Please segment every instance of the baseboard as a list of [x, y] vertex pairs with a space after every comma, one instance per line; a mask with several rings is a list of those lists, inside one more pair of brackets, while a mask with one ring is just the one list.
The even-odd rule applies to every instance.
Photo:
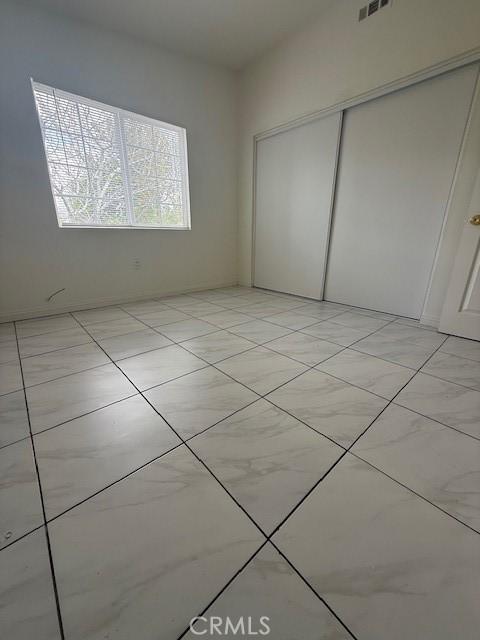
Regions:
[[420, 324], [424, 324], [430, 326], [436, 327], [438, 328], [440, 321], [440, 317], [428, 314], [422, 314], [421, 318], [420, 319]]
[[194, 287], [183, 289], [168, 290], [143, 292], [135, 296], [100, 298], [87, 299], [74, 304], [60, 305], [54, 308], [49, 305], [43, 305], [38, 307], [20, 310], [0, 312], [0, 323], [53, 315], [86, 309], [97, 308], [118, 304], [139, 301], [152, 298], [158, 298], [203, 290], [234, 286], [238, 284], [236, 281], [222, 281], [224, 282], [206, 283]]

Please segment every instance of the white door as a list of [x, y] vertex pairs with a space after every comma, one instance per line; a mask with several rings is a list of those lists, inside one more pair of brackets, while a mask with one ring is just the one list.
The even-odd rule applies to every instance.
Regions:
[[453, 334], [472, 339], [480, 340], [480, 171], [479, 171], [468, 214], [461, 237], [443, 309], [439, 327], [440, 331]]
[[417, 318], [421, 316], [449, 195], [474, 89], [478, 69], [477, 65], [454, 71], [360, 105], [345, 111], [325, 294], [326, 300]]
[[256, 195], [254, 273], [255, 286], [317, 299], [322, 299], [329, 234], [341, 118], [341, 114], [337, 113], [258, 141], [257, 146], [255, 191]]

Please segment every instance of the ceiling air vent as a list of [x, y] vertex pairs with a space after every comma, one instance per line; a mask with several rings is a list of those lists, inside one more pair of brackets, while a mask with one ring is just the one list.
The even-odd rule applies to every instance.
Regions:
[[359, 11], [358, 20], [361, 21], [377, 12], [378, 10], [383, 8], [392, 4], [392, 0], [372, 0], [369, 4], [363, 7]]

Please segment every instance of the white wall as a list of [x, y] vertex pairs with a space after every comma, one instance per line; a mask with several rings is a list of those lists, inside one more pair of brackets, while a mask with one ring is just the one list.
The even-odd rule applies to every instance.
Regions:
[[[233, 73], [155, 48], [113, 33], [108, 33], [15, 4], [0, 1], [0, 319], [33, 315], [168, 292], [236, 283], [236, 85]], [[192, 231], [58, 229], [29, 78], [132, 111], [186, 127], [188, 136], [192, 223]], [[48, 305], [45, 300], [52, 292], [63, 287], [67, 288]], [[133, 270], [134, 258], [141, 259], [141, 270]]]
[[[476, 48], [480, 45], [480, 1], [473, 0], [393, 0], [392, 6], [384, 9], [363, 22], [357, 22], [358, 9], [366, 4], [366, 0], [336, 0], [319, 21], [284, 42], [244, 70], [241, 76], [241, 125], [239, 179], [239, 279], [243, 285], [251, 282], [252, 187], [253, 163], [253, 135], [352, 98]], [[447, 243], [446, 253], [440, 259], [444, 274], [449, 272], [461, 226], [457, 225]], [[439, 316], [443, 296], [438, 293], [446, 287], [445, 277], [435, 283], [437, 290], [433, 292], [436, 303], [429, 310], [430, 318]]]

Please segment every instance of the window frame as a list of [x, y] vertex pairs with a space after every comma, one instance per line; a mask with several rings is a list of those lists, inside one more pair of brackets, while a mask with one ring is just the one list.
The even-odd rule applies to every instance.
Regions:
[[[41, 133], [44, 155], [47, 166], [50, 188], [59, 229], [73, 229], [150, 230], [191, 231], [191, 219], [187, 135], [185, 127], [166, 122], [104, 103], [59, 89], [36, 81], [30, 78], [37, 117]], [[112, 113], [118, 121], [120, 156], [120, 160], [125, 191], [126, 213], [129, 224], [118, 225], [65, 223], [60, 220], [54, 195], [54, 189], [47, 152], [44, 128], [36, 101], [35, 89], [70, 100]], [[182, 196], [184, 207], [184, 225], [168, 226], [137, 224], [134, 219], [130, 169], [128, 163], [127, 146], [123, 122], [126, 117], [154, 126], [160, 126], [178, 134], [180, 142], [180, 157], [183, 169], [181, 182]]]

